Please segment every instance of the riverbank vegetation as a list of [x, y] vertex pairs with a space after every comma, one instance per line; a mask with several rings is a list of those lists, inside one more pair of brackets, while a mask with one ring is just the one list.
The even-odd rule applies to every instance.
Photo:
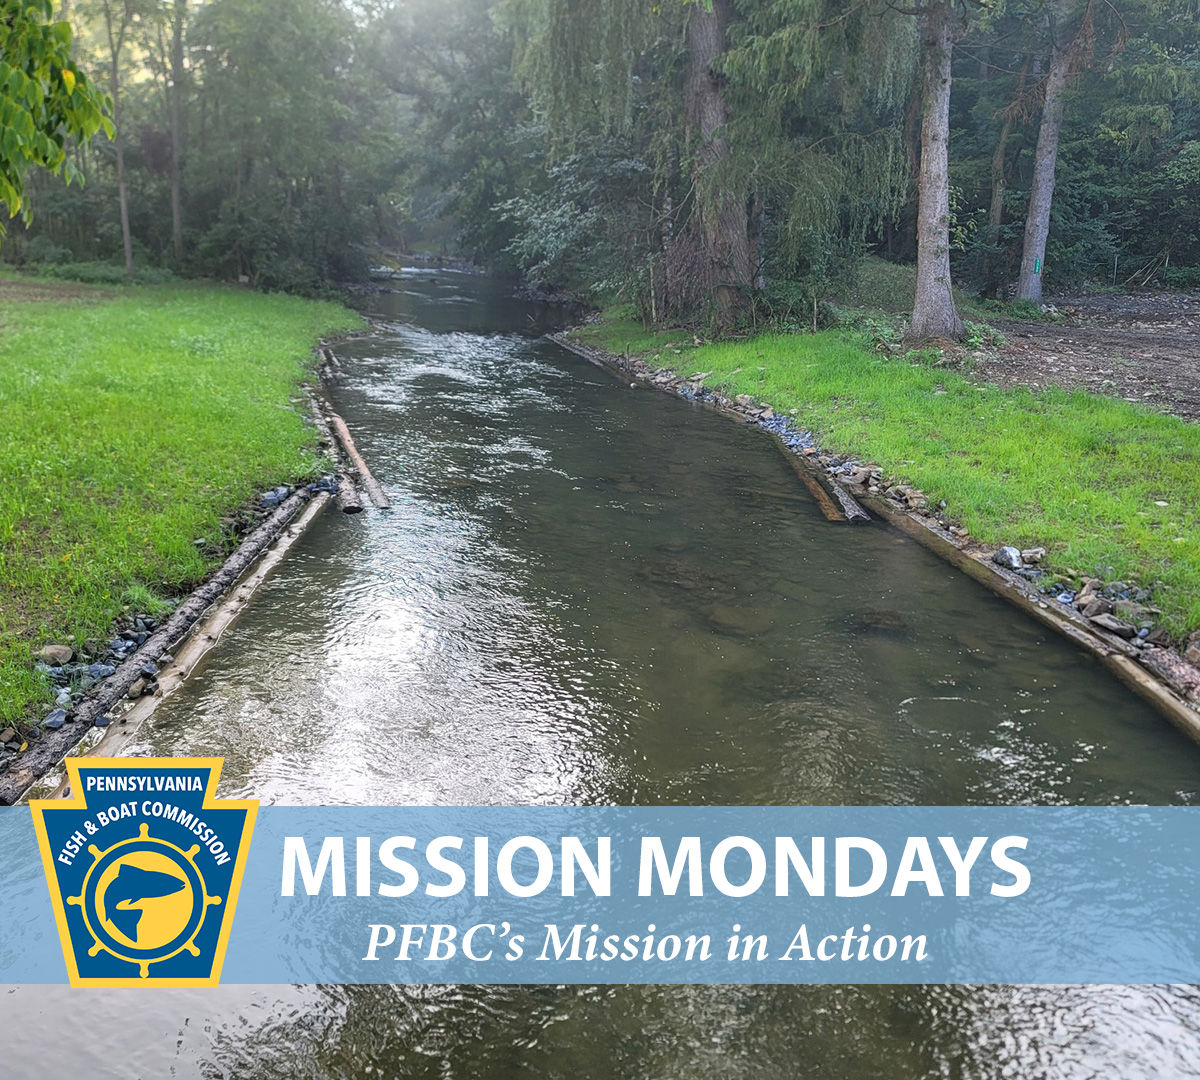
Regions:
[[8, 278], [0, 279], [0, 395], [5, 415], [0, 430], [0, 691], [0, 722], [16, 721], [48, 693], [31, 655], [45, 641], [81, 644], [86, 638], [105, 639], [115, 618], [130, 605], [140, 612], [202, 579], [222, 556], [229, 540], [228, 517], [264, 487], [308, 477], [319, 468], [310, 428], [292, 401], [312, 363], [311, 348], [321, 334], [357, 326], [357, 317], [338, 305], [225, 288], [184, 285], [99, 288]]
[[1123, 401], [1080, 392], [1005, 390], [973, 380], [917, 354], [897, 355], [879, 351], [870, 337], [834, 330], [802, 335], [769, 333], [740, 340], [696, 345], [690, 335], [648, 332], [628, 306], [574, 332], [583, 342], [684, 374], [705, 373], [704, 384], [731, 397], [746, 394], [791, 416], [827, 449], [873, 463], [894, 480], [920, 488], [934, 505], [945, 499], [948, 514], [983, 544], [1047, 548], [1047, 567], [1072, 591], [1082, 575], [1139, 584], [1150, 590], [1163, 624], [1178, 638], [1200, 627], [1200, 427]]

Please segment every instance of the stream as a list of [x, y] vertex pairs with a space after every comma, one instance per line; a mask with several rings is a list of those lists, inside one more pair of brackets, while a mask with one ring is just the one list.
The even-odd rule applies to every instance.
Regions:
[[[155, 713], [131, 754], [225, 756], [222, 792], [282, 804], [1179, 804], [1200, 802], [1200, 752], [1095, 663], [890, 527], [827, 523], [769, 437], [697, 406], [627, 384], [543, 338], [555, 315], [517, 300], [501, 281], [442, 270], [412, 272], [364, 306], [391, 326], [338, 348], [343, 371], [328, 392], [394, 504], [391, 512], [325, 513], [299, 542], [198, 672]], [[1200, 1077], [1200, 987], [223, 987], [217, 991], [111, 992], [32, 987], [3, 990], [4, 1076], [130, 1080], [365, 1080], [369, 1078], [798, 1078]]]

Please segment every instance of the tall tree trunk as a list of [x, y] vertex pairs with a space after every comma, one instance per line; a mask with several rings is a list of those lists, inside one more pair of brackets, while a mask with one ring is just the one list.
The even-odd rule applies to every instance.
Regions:
[[1033, 177], [1025, 227], [1022, 255], [1016, 295], [1018, 299], [1040, 302], [1042, 298], [1042, 275], [1055, 180], [1056, 164], [1072, 51], [1060, 37], [1066, 5], [1065, 0], [1058, 0], [1051, 18], [1050, 31], [1054, 42], [1051, 62], [1047, 73], [1044, 103], [1035, 153]]
[[1013, 103], [1004, 111], [1004, 118], [991, 164], [991, 196], [987, 223], [994, 234], [1002, 224], [1004, 197], [1007, 185], [1006, 164], [1008, 143], [1014, 126], [1018, 105], [1024, 95], [1030, 61], [1027, 56], [1021, 70]]
[[182, 130], [182, 99], [184, 78], [183, 45], [187, 0], [175, 0], [173, 14], [171, 65], [171, 83], [169, 103], [169, 115], [171, 147], [170, 185], [172, 220], [172, 241], [174, 258], [177, 269], [182, 266], [184, 256], [181, 182], [183, 137]]
[[[1003, 222], [1004, 198], [1007, 188], [1007, 156], [1009, 143], [1019, 106], [1024, 95], [1031, 59], [1027, 56], [1022, 66], [1013, 100], [1005, 110], [1001, 128], [991, 162], [991, 189], [988, 216], [987, 242], [991, 249], [998, 248], [1001, 228]], [[980, 275], [987, 295], [994, 295], [995, 285], [992, 281], [992, 257], [985, 248]]]
[[948, 144], [952, 57], [955, 34], [950, 0], [935, 0], [926, 8], [922, 45], [923, 83], [923, 104], [919, 176], [917, 237], [918, 241], [916, 291], [909, 335], [917, 339], [942, 338], [958, 339], [963, 335], [964, 327], [953, 300], [950, 271]]
[[111, 62], [110, 85], [110, 94], [112, 101], [111, 119], [115, 130], [114, 136], [117, 172], [118, 196], [126, 273], [131, 281], [135, 275], [133, 261], [127, 187], [125, 171], [123, 127], [120, 104], [120, 58], [130, 19], [128, 0], [123, 3], [119, 27], [114, 26], [113, 8], [109, 0], [104, 0], [103, 9]]
[[126, 275], [132, 280], [135, 275], [133, 260], [127, 186], [125, 171], [124, 144], [119, 99], [119, 79], [116, 73], [116, 61], [114, 57], [114, 73], [111, 83], [112, 111], [112, 119], [115, 130], [115, 143], [118, 195]]
[[689, 135], [697, 144], [693, 177], [695, 184], [701, 241], [707, 276], [712, 283], [714, 314], [722, 325], [732, 324], [748, 307], [753, 285], [755, 265], [749, 234], [745, 191], [731, 190], [718, 172], [729, 151], [723, 133], [728, 116], [719, 74], [713, 69], [714, 62], [724, 52], [729, 15], [729, 0], [712, 0], [710, 7], [701, 0], [693, 0], [687, 26], [689, 58], [685, 103]]

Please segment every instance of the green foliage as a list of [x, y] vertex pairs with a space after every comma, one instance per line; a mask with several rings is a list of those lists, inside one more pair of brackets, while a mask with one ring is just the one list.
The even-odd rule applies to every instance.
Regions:
[[[0, 13], [0, 202], [6, 206], [10, 218], [23, 213], [27, 222], [31, 215], [24, 198], [25, 174], [32, 165], [62, 175], [67, 183], [81, 179], [79, 171], [69, 159], [65, 150], [67, 137], [87, 139], [103, 128], [111, 135], [112, 128], [104, 113], [109, 101], [94, 88], [72, 58], [72, 30], [66, 21], [54, 21], [52, 0], [4, 0]], [[5, 231], [0, 219], [0, 237]]]
[[161, 286], [100, 290], [87, 286], [38, 284], [33, 300], [23, 300], [23, 279], [0, 281], [6, 321], [0, 340], [0, 394], [6, 418], [0, 432], [0, 611], [0, 720], [10, 723], [46, 693], [32, 677], [30, 650], [46, 640], [78, 641], [103, 635], [126, 602], [145, 610], [157, 598], [195, 583], [213, 567], [209, 547], [192, 543], [201, 536], [217, 551], [227, 537], [220, 519], [264, 487], [306, 476], [317, 467], [311, 429], [288, 401], [311, 366], [311, 346], [319, 334], [359, 325], [357, 317], [334, 305], [211, 287]]
[[1168, 286], [1174, 288], [1191, 290], [1200, 289], [1200, 265], [1190, 267], [1172, 267], [1165, 270], [1163, 274], [1164, 283]]
[[[36, 267], [35, 271], [40, 277], [99, 285], [119, 285], [131, 283], [124, 267], [113, 263], [89, 262], [52, 262]], [[175, 277], [169, 269], [154, 267], [143, 267], [136, 271], [134, 282], [148, 285], [168, 283]]]

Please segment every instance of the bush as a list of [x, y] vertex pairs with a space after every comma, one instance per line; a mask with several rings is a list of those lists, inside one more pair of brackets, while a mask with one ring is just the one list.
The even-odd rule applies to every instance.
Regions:
[[1173, 267], [1166, 270], [1163, 275], [1164, 282], [1168, 287], [1180, 289], [1191, 289], [1200, 288], [1200, 267]]
[[[44, 277], [98, 285], [120, 285], [129, 284], [129, 279], [123, 266], [99, 262], [70, 262], [42, 265], [37, 268], [37, 272]], [[147, 285], [171, 283], [176, 276], [169, 270], [157, 267], [136, 269], [134, 283]]]
[[50, 264], [63, 263], [70, 259], [72, 254], [70, 249], [56, 244], [45, 235], [37, 235], [27, 241], [24, 246], [23, 253], [25, 260], [32, 263], [45, 263]]

